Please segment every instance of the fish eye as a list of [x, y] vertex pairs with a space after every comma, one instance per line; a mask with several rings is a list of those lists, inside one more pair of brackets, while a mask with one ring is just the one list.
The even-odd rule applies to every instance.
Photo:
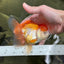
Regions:
[[45, 30], [44, 34], [48, 33], [46, 32]]

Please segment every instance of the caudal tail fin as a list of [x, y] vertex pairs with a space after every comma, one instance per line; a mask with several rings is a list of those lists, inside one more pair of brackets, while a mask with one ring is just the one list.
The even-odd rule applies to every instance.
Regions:
[[14, 44], [24, 44], [25, 40], [24, 41], [24, 37], [21, 31], [20, 25], [16, 19], [15, 20], [14, 16], [11, 15], [8, 21], [9, 28], [11, 29], [14, 34]]
[[8, 21], [8, 25], [11, 30], [14, 31], [15, 27], [20, 24], [18, 23], [19, 22], [15, 19], [13, 15], [11, 15]]

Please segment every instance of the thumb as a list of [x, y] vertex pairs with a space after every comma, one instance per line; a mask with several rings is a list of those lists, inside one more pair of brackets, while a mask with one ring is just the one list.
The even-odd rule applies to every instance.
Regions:
[[23, 7], [28, 13], [32, 14], [36, 14], [40, 12], [40, 11], [39, 7], [33, 6], [31, 6], [25, 3], [23, 3]]

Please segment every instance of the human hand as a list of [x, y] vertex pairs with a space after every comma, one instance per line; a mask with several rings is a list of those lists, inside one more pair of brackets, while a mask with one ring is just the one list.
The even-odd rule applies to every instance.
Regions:
[[49, 7], [45, 5], [35, 6], [30, 6], [25, 3], [23, 3], [23, 7], [28, 13], [33, 14], [28, 18], [34, 21], [35, 23], [40, 24], [44, 23], [48, 26], [49, 32], [53, 34], [57, 33], [61, 33], [63, 30], [63, 25], [62, 16], [64, 12], [64, 11], [54, 9], [54, 8]]
[[[23, 7], [28, 13], [33, 14], [24, 20], [23, 21], [23, 22], [28, 19], [32, 20], [37, 24], [43, 24], [43, 23], [47, 25], [50, 33], [55, 34], [55, 33], [59, 33], [63, 32], [63, 23], [62, 19], [64, 11], [54, 9], [45, 5], [35, 6], [30, 6], [25, 3], [23, 3]], [[44, 44], [45, 40], [43, 40], [38, 44]]]

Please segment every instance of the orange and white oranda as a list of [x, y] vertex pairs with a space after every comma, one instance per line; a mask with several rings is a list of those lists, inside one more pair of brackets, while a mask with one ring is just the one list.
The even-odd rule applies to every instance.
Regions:
[[12, 15], [9, 19], [8, 24], [11, 30], [13, 31], [15, 43], [18, 44], [24, 45], [27, 44], [36, 44], [43, 40], [46, 40], [49, 35], [48, 28], [45, 24], [37, 24], [33, 22], [33, 21], [28, 19], [28, 18], [22, 22], [20, 24]]

